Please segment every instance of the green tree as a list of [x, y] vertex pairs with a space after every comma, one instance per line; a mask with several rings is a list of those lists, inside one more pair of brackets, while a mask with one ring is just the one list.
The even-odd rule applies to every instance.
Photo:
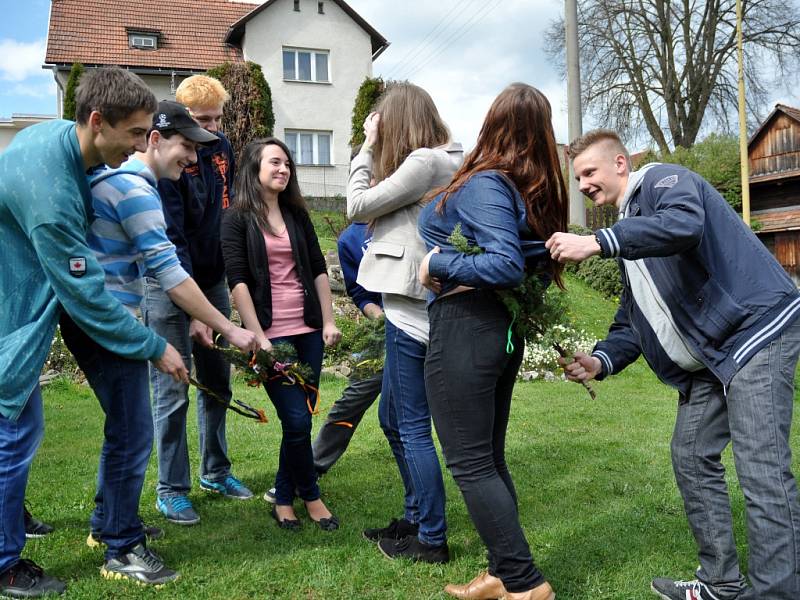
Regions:
[[68, 78], [63, 103], [63, 118], [74, 121], [76, 117], [76, 104], [75, 97], [80, 78], [85, 70], [81, 62], [77, 62], [72, 65]]
[[223, 117], [222, 127], [231, 143], [235, 153], [238, 157], [246, 144], [252, 140], [273, 135], [273, 129], [275, 120], [270, 88], [259, 65], [250, 61], [243, 63], [235, 63], [227, 62], [208, 71], [208, 75], [219, 79], [230, 95]]
[[373, 109], [378, 99], [385, 89], [385, 84], [382, 78], [376, 78], [366, 77], [362, 83], [357, 94], [352, 114], [352, 136], [350, 142], [350, 147], [355, 147], [363, 143], [365, 138], [363, 130], [364, 121], [369, 114]]
[[737, 211], [741, 212], [741, 182], [738, 138], [731, 135], [712, 134], [689, 148], [678, 147], [672, 153], [665, 153], [650, 151], [637, 161], [636, 168], [649, 162], [661, 162], [681, 165], [699, 174], [715, 187], [731, 206]]

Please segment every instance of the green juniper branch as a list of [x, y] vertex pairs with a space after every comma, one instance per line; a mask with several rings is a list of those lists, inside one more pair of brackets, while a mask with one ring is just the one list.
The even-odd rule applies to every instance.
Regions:
[[[562, 325], [573, 328], [568, 317], [567, 308], [563, 292], [554, 286], [545, 286], [539, 274], [535, 273], [526, 273], [522, 283], [512, 290], [495, 290], [512, 317], [514, 331], [525, 341], [532, 340], [539, 336], [542, 342], [549, 345], [564, 359], [571, 359], [575, 353], [565, 348], [561, 342], [553, 336], [554, 325]], [[447, 239], [456, 251], [466, 255], [478, 255], [485, 251], [479, 246], [470, 244], [468, 239], [464, 235], [459, 221]], [[581, 382], [593, 400], [597, 394], [587, 382]]]

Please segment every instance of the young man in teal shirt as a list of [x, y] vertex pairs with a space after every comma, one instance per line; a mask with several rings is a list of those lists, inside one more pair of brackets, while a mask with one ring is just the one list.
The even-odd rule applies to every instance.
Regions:
[[103, 163], [116, 168], [134, 152], [146, 149], [146, 137], [157, 100], [138, 77], [120, 69], [101, 69], [85, 74], [77, 95], [78, 124], [59, 120], [31, 127], [19, 133], [0, 158], [0, 237], [5, 243], [3, 268], [0, 272], [0, 367], [5, 376], [0, 381], [0, 595], [11, 597], [37, 597], [49, 593], [64, 593], [65, 583], [46, 575], [34, 562], [19, 557], [25, 542], [23, 503], [30, 464], [42, 438], [44, 421], [38, 381], [62, 308], [86, 334], [108, 350], [131, 360], [150, 360], [160, 370], [184, 382], [189, 377], [178, 351], [136, 320], [105, 288], [104, 271], [85, 242], [92, 202], [86, 171]]

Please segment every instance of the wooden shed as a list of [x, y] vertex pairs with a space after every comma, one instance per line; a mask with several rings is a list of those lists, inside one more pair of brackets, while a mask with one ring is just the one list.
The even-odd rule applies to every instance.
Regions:
[[759, 224], [757, 235], [776, 257], [795, 282], [800, 285], [800, 109], [778, 104], [772, 112], [748, 141], [748, 151], [750, 175], [751, 219]]

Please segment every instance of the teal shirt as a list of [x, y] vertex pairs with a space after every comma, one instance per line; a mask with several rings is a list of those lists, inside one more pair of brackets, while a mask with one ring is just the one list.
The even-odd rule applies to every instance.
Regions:
[[85, 241], [91, 212], [91, 196], [74, 122], [57, 120], [25, 128], [0, 156], [0, 253], [2, 264], [0, 273], [0, 415], [13, 420], [19, 416], [36, 384], [47, 356], [62, 307], [92, 339], [110, 351], [133, 360], [157, 359], [164, 353], [166, 342], [139, 322], [104, 289], [104, 271]]

